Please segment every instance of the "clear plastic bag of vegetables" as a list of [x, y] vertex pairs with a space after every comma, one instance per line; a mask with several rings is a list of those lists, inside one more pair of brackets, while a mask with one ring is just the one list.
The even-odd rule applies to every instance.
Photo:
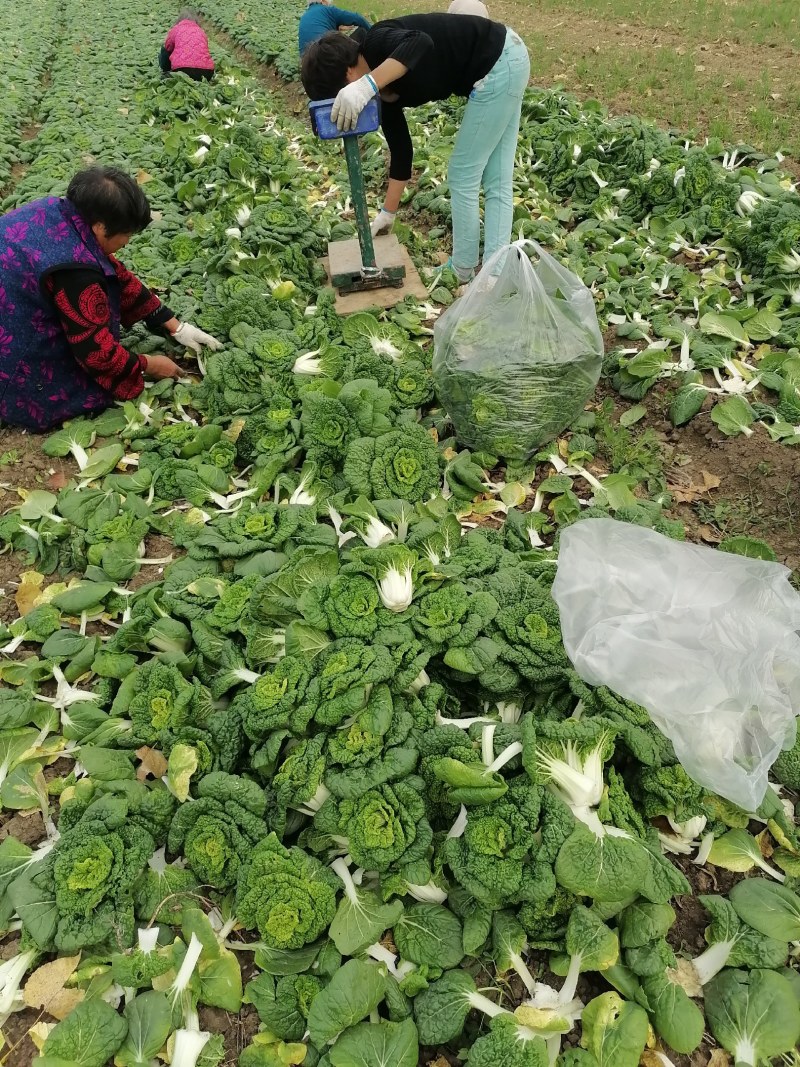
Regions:
[[433, 374], [438, 398], [452, 420], [460, 443], [517, 462], [527, 460], [539, 447], [559, 434], [581, 413], [599, 378], [603, 356], [603, 343], [591, 294], [582, 281], [532, 241], [518, 241], [498, 251], [487, 261], [462, 298], [445, 311], [434, 326]]

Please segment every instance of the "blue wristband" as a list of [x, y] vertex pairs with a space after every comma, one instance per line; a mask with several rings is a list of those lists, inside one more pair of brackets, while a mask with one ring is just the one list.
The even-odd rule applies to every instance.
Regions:
[[372, 74], [367, 74], [363, 76], [369, 83], [373, 90], [374, 95], [376, 95], [380, 92], [376, 82], [371, 75]]

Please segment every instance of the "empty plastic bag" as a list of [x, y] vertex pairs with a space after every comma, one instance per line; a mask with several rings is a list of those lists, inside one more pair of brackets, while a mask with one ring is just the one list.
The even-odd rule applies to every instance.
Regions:
[[[580, 413], [599, 380], [604, 350], [592, 295], [576, 275], [565, 268], [533, 241], [520, 241], [501, 249], [488, 260], [463, 297], [446, 310], [434, 327], [433, 375], [437, 396], [452, 420], [459, 441], [468, 447], [519, 462], [530, 458], [540, 446], [562, 432]], [[527, 256], [527, 246], [535, 252], [535, 263]]]
[[655, 723], [673, 743], [679, 761], [697, 782], [752, 813], [762, 802], [768, 786], [768, 771], [782, 749], [793, 743], [800, 704], [800, 598], [788, 582], [789, 571], [784, 566], [672, 540], [652, 530], [604, 518], [579, 521], [562, 532], [553, 595], [560, 610], [564, 646], [579, 675], [590, 684], [606, 686], [647, 709]]

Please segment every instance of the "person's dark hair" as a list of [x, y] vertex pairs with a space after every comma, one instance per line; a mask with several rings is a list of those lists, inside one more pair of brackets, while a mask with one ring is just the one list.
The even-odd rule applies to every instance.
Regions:
[[67, 198], [90, 226], [96, 223], [104, 224], [108, 237], [137, 233], [145, 229], [152, 219], [149, 202], [135, 179], [116, 167], [95, 166], [78, 172], [72, 179], [67, 190]]
[[306, 92], [311, 100], [321, 100], [334, 97], [347, 83], [347, 70], [357, 64], [360, 53], [359, 44], [351, 38], [337, 31], [331, 31], [307, 46], [303, 53], [301, 67], [301, 79]]

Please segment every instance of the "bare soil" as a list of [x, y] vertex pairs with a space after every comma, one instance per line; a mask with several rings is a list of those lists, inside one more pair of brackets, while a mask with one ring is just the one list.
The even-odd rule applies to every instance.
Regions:
[[728, 536], [751, 536], [766, 541], [774, 550], [779, 560], [792, 570], [800, 569], [800, 454], [797, 449], [771, 441], [762, 427], [751, 437], [728, 438], [720, 433], [707, 415], [700, 415], [687, 426], [674, 433], [673, 465], [670, 469], [671, 484], [679, 485], [688, 477], [701, 483], [704, 470], [720, 479], [719, 486], [707, 493], [707, 503], [679, 504], [673, 513], [684, 522], [691, 539], [711, 543]]
[[[0, 1067], [29, 1067], [37, 1054], [37, 1049], [28, 1033], [37, 1022], [43, 1021], [52, 1023], [56, 1021], [38, 1009], [26, 1008], [21, 1011], [11, 1014], [3, 1026], [4, 1045], [0, 1053]], [[18, 949], [17, 945], [10, 954], [15, 954]]]
[[41, 812], [37, 811], [25, 813], [6, 810], [0, 813], [0, 842], [9, 836], [30, 847], [37, 845], [45, 837], [45, 830]]
[[213, 1034], [222, 1033], [225, 1040], [225, 1055], [219, 1067], [236, 1067], [240, 1053], [248, 1045], [259, 1028], [260, 1022], [256, 1009], [250, 1005], [244, 1005], [238, 1014], [232, 1014], [221, 1009], [201, 1006], [199, 1010], [200, 1028]]

